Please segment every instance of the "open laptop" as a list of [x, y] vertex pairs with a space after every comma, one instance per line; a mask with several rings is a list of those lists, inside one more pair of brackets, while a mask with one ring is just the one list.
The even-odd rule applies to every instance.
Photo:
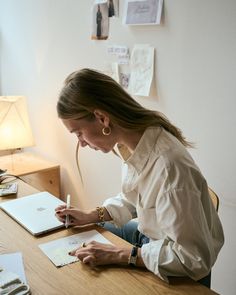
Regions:
[[64, 224], [58, 220], [55, 216], [55, 208], [65, 203], [59, 199], [48, 192], [41, 192], [27, 196], [4, 202], [0, 204], [0, 208], [3, 210], [16, 221], [20, 224], [33, 235], [36, 236], [53, 230], [64, 226]]

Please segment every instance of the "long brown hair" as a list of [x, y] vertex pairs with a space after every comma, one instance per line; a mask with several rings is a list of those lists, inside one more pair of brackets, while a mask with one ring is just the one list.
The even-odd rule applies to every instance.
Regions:
[[147, 109], [142, 106], [135, 100], [112, 78], [100, 72], [88, 68], [84, 68], [69, 75], [65, 81], [65, 85], [61, 91], [57, 105], [58, 116], [62, 119], [78, 119], [86, 117], [93, 119], [94, 115], [93, 113], [95, 109], [99, 109], [108, 113], [112, 123], [126, 129], [137, 131], [142, 131], [151, 126], [158, 126], [162, 127], [173, 135], [186, 147], [192, 147], [192, 144], [185, 139], [180, 129], [175, 126], [160, 112]]

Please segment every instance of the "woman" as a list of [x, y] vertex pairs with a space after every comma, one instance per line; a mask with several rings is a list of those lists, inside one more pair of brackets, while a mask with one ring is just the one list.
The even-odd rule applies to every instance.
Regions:
[[101, 38], [102, 32], [102, 15], [100, 7], [100, 5], [97, 5], [96, 21], [97, 25], [97, 32], [96, 34], [98, 39]]
[[[123, 160], [122, 190], [120, 194], [105, 201], [102, 207], [98, 207], [92, 210], [84, 211], [74, 208], [66, 209], [64, 205], [56, 209], [56, 216], [64, 223], [66, 214], [70, 215], [71, 225], [83, 225], [91, 223], [106, 222], [105, 227], [134, 245], [122, 248], [114, 245], [107, 245], [95, 242], [85, 244], [69, 254], [77, 256], [83, 263], [92, 265], [117, 264], [131, 264], [140, 267], [145, 267], [167, 282], [169, 276], [187, 276], [197, 281], [201, 279], [209, 287], [211, 269], [224, 242], [223, 230], [217, 214], [209, 197], [207, 183], [185, 147], [192, 146], [182, 135], [181, 131], [172, 124], [161, 113], [146, 109], [136, 102], [121, 86], [108, 76], [90, 69], [83, 69], [70, 75], [66, 80], [58, 101], [57, 108], [59, 117], [69, 131], [77, 136], [81, 147], [88, 146], [93, 149], [107, 153], [117, 148], [116, 152]], [[137, 216], [137, 222], [131, 220]]]
[[113, 17], [115, 14], [115, 12], [113, 0], [109, 0], [108, 3], [108, 17]]

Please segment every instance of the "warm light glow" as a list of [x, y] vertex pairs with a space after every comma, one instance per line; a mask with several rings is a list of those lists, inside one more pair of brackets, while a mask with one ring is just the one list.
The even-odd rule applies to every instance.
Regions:
[[34, 145], [34, 141], [29, 121], [26, 102], [26, 98], [22, 96], [0, 96], [0, 150], [5, 150], [14, 149], [32, 146]]

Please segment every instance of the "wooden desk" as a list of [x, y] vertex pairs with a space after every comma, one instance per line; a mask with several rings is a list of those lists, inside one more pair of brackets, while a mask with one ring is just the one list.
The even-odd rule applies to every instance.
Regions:
[[[62, 229], [46, 235], [35, 238], [0, 209], [0, 254], [20, 251], [23, 255], [26, 276], [33, 295], [76, 295], [80, 294], [85, 295], [111, 295], [115, 294], [140, 295], [164, 294], [187, 295], [203, 295], [218, 294], [205, 287], [189, 279], [179, 278], [172, 279], [170, 285], [160, 280], [157, 276], [146, 270], [139, 268], [112, 266], [104, 266], [93, 269], [79, 262], [74, 263], [57, 269], [44, 253], [39, 249], [38, 245], [42, 243], [74, 234], [89, 229], [96, 229], [114, 244], [123, 245], [127, 243], [109, 232], [95, 225], [81, 229]], [[19, 186], [18, 197], [36, 192], [36, 190], [28, 185], [20, 181]], [[0, 198], [0, 203], [3, 199], [4, 198]]]
[[37, 156], [32, 153], [21, 152], [12, 155], [0, 156], [0, 169], [7, 169], [7, 174], [12, 174], [16, 176], [19, 176], [25, 181], [32, 186], [36, 188], [41, 191], [45, 190], [49, 192], [58, 197], [60, 197], [60, 166], [44, 159], [41, 157]]

